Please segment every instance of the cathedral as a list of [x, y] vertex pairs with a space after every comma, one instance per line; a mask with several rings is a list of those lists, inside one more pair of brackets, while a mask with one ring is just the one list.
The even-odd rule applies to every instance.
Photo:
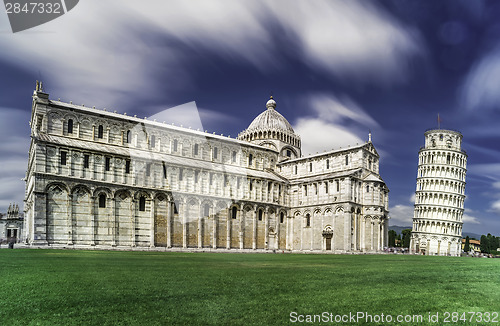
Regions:
[[366, 143], [307, 156], [302, 155], [300, 138], [289, 123], [277, 110], [277, 102], [271, 97], [263, 110], [237, 138], [222, 136], [154, 120], [52, 100], [38, 83], [33, 95], [31, 119], [31, 140], [26, 178], [25, 207], [25, 242], [33, 247], [47, 246], [73, 248], [100, 248], [105, 249], [158, 248], [162, 250], [245, 251], [327, 252], [332, 253], [379, 252], [387, 245], [388, 217], [388, 189], [379, 173], [379, 156], [370, 138]]

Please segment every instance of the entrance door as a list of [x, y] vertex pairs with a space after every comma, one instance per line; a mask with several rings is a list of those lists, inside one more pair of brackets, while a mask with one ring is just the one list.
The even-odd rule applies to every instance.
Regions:
[[331, 250], [331, 244], [332, 238], [330, 237], [326, 237], [326, 250]]

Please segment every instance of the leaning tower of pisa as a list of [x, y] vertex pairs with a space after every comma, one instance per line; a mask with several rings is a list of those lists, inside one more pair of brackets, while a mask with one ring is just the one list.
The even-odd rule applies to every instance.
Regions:
[[427, 255], [444, 255], [459, 256], [461, 251], [462, 220], [464, 211], [465, 185], [467, 155], [461, 148], [462, 134], [456, 131], [437, 129], [425, 132], [425, 146], [420, 149], [415, 198], [415, 204], [411, 242], [411, 251], [419, 253], [423, 253]]

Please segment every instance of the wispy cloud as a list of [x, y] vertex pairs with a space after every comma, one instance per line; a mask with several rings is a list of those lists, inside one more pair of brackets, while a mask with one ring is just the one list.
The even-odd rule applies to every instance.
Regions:
[[364, 143], [367, 139], [363, 140], [360, 135], [366, 135], [369, 129], [378, 129], [379, 125], [371, 116], [362, 109], [352, 100], [345, 96], [338, 98], [331, 94], [321, 93], [317, 93], [306, 96], [305, 105], [311, 109], [312, 116], [307, 116], [299, 118], [294, 125], [294, 129], [302, 138], [302, 149], [304, 154], [313, 153], [338, 148], [342, 148], [359, 143]]
[[462, 99], [462, 104], [467, 110], [490, 109], [500, 109], [500, 94], [498, 91], [498, 86], [500, 83], [500, 46], [494, 49], [482, 58], [473, 66], [466, 79], [463, 88], [461, 89]]

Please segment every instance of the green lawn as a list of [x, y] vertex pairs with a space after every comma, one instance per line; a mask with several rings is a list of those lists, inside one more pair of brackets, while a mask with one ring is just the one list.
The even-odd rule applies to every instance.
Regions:
[[[326, 312], [341, 314], [364, 312], [374, 315], [424, 315], [424, 323], [402, 323], [402, 325], [443, 325], [443, 312], [500, 312], [500, 259], [463, 258], [391, 255], [340, 255], [177, 253], [17, 249], [13, 250], [1, 249], [0, 254], [0, 325], [167, 325], [178, 324], [199, 325], [218, 324], [261, 325], [290, 324], [290, 313], [307, 314], [319, 314]], [[429, 312], [441, 314], [439, 324], [427, 322]], [[487, 323], [451, 322], [446, 325], [470, 325]]]

